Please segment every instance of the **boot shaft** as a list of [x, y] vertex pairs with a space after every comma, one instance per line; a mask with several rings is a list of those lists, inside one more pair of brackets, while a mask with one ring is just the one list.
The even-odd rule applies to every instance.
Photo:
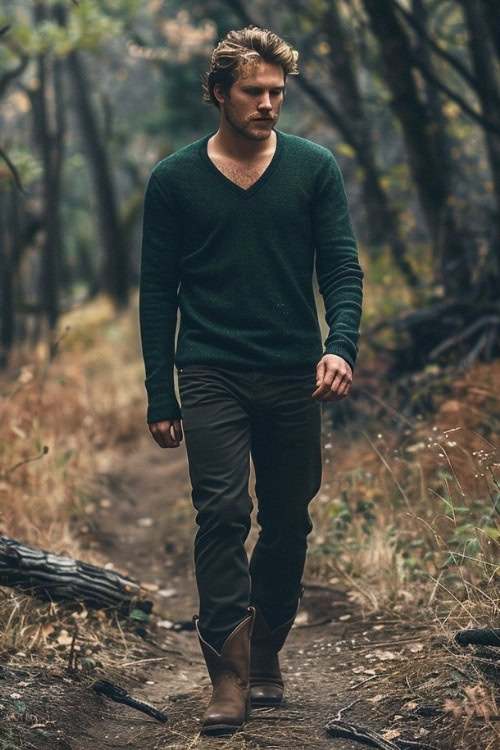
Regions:
[[233, 673], [236, 677], [239, 684], [243, 686], [248, 684], [249, 676], [250, 646], [251, 639], [255, 617], [255, 607], [249, 607], [250, 614], [242, 620], [227, 638], [220, 652], [216, 651], [202, 636], [199, 629], [199, 618], [195, 615], [193, 619], [212, 685], [217, 681], [218, 675], [225, 672]]

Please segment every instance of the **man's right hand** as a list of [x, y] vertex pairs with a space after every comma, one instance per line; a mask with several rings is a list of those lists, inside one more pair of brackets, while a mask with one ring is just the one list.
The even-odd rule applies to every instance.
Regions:
[[181, 420], [165, 420], [163, 421], [149, 424], [149, 429], [154, 439], [161, 448], [174, 448], [179, 446], [183, 438]]

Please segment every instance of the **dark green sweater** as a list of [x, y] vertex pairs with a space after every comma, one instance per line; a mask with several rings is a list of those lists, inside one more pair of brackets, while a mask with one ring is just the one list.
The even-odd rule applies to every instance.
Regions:
[[[210, 365], [236, 369], [284, 372], [313, 370], [325, 352], [342, 356], [353, 368], [356, 359], [362, 297], [362, 277], [343, 181], [338, 164], [329, 150], [308, 140], [278, 131], [275, 155], [263, 175], [246, 191], [221, 174], [207, 155], [207, 142], [212, 133], [160, 161], [153, 169], [145, 193], [139, 305], [140, 328], [148, 397], [147, 423], [182, 417], [175, 394], [173, 372], [190, 364]], [[312, 283], [314, 267], [324, 302], [329, 333], [323, 349]], [[175, 336], [178, 307], [180, 311], [180, 326], [175, 350]]]

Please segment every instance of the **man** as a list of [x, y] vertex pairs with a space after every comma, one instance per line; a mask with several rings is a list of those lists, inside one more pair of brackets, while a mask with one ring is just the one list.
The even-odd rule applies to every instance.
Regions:
[[[250, 705], [277, 705], [284, 691], [278, 656], [297, 613], [302, 591], [301, 581], [311, 523], [307, 506], [319, 490], [321, 480], [320, 405], [348, 395], [356, 356], [362, 297], [362, 277], [343, 182], [336, 160], [328, 150], [305, 139], [276, 130], [288, 74], [297, 74], [297, 52], [269, 30], [250, 27], [229, 33], [216, 47], [204, 85], [206, 99], [219, 108], [219, 129], [160, 161], [152, 171], [145, 195], [140, 294], [140, 325], [149, 401], [147, 419], [151, 434], [162, 449], [178, 447], [185, 435], [197, 529], [194, 548], [195, 570], [200, 602], [199, 615], [193, 617], [214, 690], [201, 727], [204, 734], [233, 733], [247, 718]], [[260, 534], [249, 563], [244, 546], [249, 530], [252, 505], [248, 490], [250, 454], [255, 468]], [[329, 332], [323, 349], [312, 284], [314, 267], [324, 301]], [[181, 410], [174, 394], [173, 365], [178, 369]], [[180, 327], [175, 351], [176, 310], [180, 308]]]

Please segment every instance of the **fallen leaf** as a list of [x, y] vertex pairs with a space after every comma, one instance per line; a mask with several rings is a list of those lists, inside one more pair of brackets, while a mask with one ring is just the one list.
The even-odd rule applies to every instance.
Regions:
[[409, 651], [413, 653], [417, 653], [422, 651], [424, 647], [422, 643], [418, 642], [417, 643], [411, 644], [408, 647]]
[[56, 639], [58, 644], [61, 645], [69, 645], [71, 644], [73, 640], [73, 636], [69, 635], [69, 634], [66, 630], [62, 630], [60, 634]]
[[141, 610], [137, 608], [131, 611], [128, 616], [131, 619], [135, 621], [142, 622], [146, 622], [148, 619], [148, 614], [142, 610]]
[[394, 652], [380, 650], [376, 650], [373, 652], [376, 657], [381, 661], [393, 660], [397, 658], [397, 656]]
[[141, 587], [145, 589], [150, 592], [155, 592], [159, 590], [159, 586], [157, 584], [151, 583], [141, 583]]
[[381, 734], [385, 738], [383, 739], [391, 740], [396, 738], [400, 736], [400, 732], [397, 730], [393, 729], [385, 731]]
[[405, 708], [409, 710], [414, 710], [416, 709], [418, 704], [414, 701], [410, 701], [404, 705], [404, 709]]
[[178, 591], [176, 589], [170, 588], [172, 589], [163, 589], [158, 591], [159, 596], [166, 597], [164, 598], [169, 598], [177, 595]]
[[372, 703], [375, 704], [379, 702], [384, 699], [384, 695], [382, 694], [376, 694], [378, 695], [366, 699], [367, 701]]
[[443, 709], [445, 712], [452, 713], [455, 719], [461, 718], [462, 712], [462, 707], [450, 698], [444, 700]]
[[20, 375], [18, 377], [18, 381], [22, 383], [23, 384], [25, 384], [29, 382], [33, 379], [33, 374], [31, 370], [29, 370], [26, 366], [22, 366], [24, 367], [21, 367]]

